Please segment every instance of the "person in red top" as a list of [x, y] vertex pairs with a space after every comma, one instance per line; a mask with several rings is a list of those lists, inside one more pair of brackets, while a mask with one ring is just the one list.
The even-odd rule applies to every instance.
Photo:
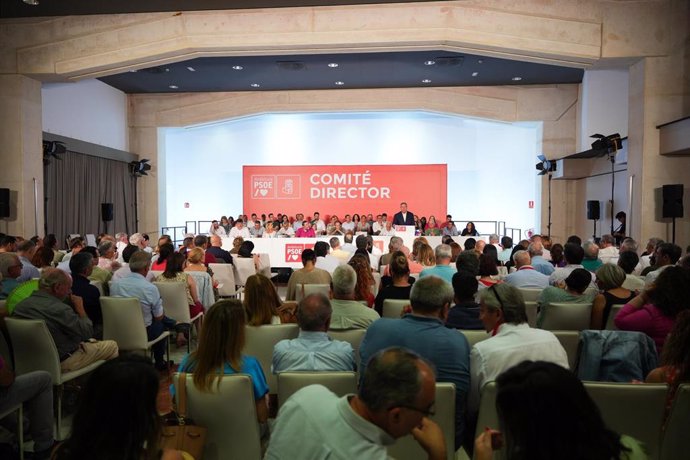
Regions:
[[303, 220], [302, 227], [298, 229], [295, 233], [295, 237], [302, 237], [313, 238], [317, 236], [312, 226], [311, 222], [307, 220]]

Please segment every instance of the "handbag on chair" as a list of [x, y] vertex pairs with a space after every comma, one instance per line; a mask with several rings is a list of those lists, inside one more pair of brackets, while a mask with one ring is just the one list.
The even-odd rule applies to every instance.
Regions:
[[199, 426], [194, 424], [193, 420], [186, 417], [186, 373], [179, 373], [177, 379], [178, 402], [177, 413], [173, 413], [174, 417], [166, 419], [166, 422], [161, 431], [161, 448], [180, 450], [188, 453], [196, 460], [202, 459], [207, 433], [207, 428]]

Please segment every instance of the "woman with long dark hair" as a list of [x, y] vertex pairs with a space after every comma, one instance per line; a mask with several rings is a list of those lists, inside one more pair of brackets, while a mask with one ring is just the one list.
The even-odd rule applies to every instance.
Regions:
[[160, 449], [160, 436], [161, 424], [156, 405], [160, 383], [158, 374], [153, 366], [146, 358], [135, 355], [126, 355], [106, 362], [92, 373], [85, 388], [81, 391], [69, 438], [58, 447], [53, 455], [53, 460], [81, 460], [88, 459], [111, 460], [182, 460], [185, 456], [179, 451]]
[[[165, 243], [159, 247], [158, 258], [152, 261], [151, 270], [156, 271], [166, 271], [167, 261], [171, 254], [175, 253], [174, 246], [170, 243]], [[184, 255], [183, 258], [184, 261]]]
[[373, 307], [375, 298], [371, 288], [375, 283], [371, 270], [368, 254], [359, 253], [355, 253], [348, 263], [355, 271], [357, 275], [357, 282], [355, 286], [355, 300], [362, 301], [366, 301], [369, 307]]
[[[497, 386], [496, 407], [503, 438], [506, 460], [615, 460], [647, 458], [638, 442], [627, 436], [622, 436], [607, 428], [596, 405], [589, 396], [583, 385], [574, 373], [554, 363], [525, 361], [499, 375], [496, 381]], [[502, 434], [488, 427], [475, 441], [475, 460], [489, 460], [493, 458], [492, 438], [496, 438]]]
[[470, 221], [466, 223], [466, 225], [461, 234], [461, 236], [479, 236], [479, 234], [475, 227], [475, 226], [474, 222]]

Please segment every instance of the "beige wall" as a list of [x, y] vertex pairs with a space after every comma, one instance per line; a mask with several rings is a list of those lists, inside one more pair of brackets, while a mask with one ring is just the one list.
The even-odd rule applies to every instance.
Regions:
[[[118, 73], [125, 70], [202, 56], [223, 55], [442, 49], [581, 67], [630, 64], [630, 171], [640, 183], [633, 198], [634, 213], [647, 215], [654, 205], [650, 190], [661, 184], [685, 179], [680, 171], [687, 170], [687, 158], [659, 159], [655, 125], [688, 114], [688, 3], [683, 0], [655, 0], [632, 2], [569, 0], [509, 2], [496, 0], [331, 7], [269, 9], [52, 18], [0, 22], [0, 73], [21, 74], [43, 81], [64, 81]], [[155, 158], [158, 127], [194, 124], [236, 116], [280, 110], [306, 111], [311, 110], [423, 109], [503, 120], [544, 120], [544, 151], [555, 157], [574, 152], [578, 126], [576, 86], [537, 87], [443, 88], [298, 92], [155, 95], [129, 97], [130, 151]], [[582, 227], [578, 212], [586, 198], [574, 181], [554, 181], [553, 234], [566, 236]], [[140, 180], [140, 228], [153, 233], [158, 226], [155, 176]], [[35, 107], [29, 94], [19, 102], [2, 108], [18, 123], [30, 118]], [[665, 230], [665, 222], [634, 222], [634, 235], [643, 237]], [[22, 145], [22, 131], [4, 129], [1, 137], [12, 145]], [[30, 153], [34, 156], [22, 170], [22, 176], [30, 175], [40, 153]], [[32, 233], [24, 219], [13, 231], [25, 234]], [[5, 161], [23, 152], [18, 146], [10, 153], [0, 153]], [[40, 143], [40, 131], [32, 124], [31, 137]], [[19, 187], [20, 201], [27, 202], [26, 187]], [[684, 230], [689, 230], [687, 217], [682, 224]]]

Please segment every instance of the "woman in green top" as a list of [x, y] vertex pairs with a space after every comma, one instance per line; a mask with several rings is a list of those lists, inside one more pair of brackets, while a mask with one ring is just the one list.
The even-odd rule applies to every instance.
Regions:
[[606, 427], [599, 410], [576, 375], [561, 366], [547, 362], [525, 361], [499, 375], [497, 379], [496, 409], [502, 433], [488, 427], [475, 441], [475, 460], [492, 460], [494, 450], [505, 448], [507, 460], [582, 460], [635, 460], [648, 458], [637, 441], [627, 436], [622, 436]]

